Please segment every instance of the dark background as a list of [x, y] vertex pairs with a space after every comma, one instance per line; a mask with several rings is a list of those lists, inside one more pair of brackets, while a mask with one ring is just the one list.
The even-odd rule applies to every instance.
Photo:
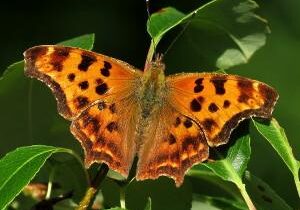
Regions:
[[[9, 0], [2, 0], [0, 4], [0, 19], [1, 23], [0, 44], [1, 49], [0, 60], [0, 72], [4, 71], [7, 66], [22, 59], [22, 54], [24, 50], [32, 46], [42, 44], [52, 44], [87, 33], [95, 33], [96, 39], [94, 51], [102, 53], [125, 61], [139, 68], [143, 67], [150, 41], [146, 31], [147, 14], [144, 0], [134, 1], [100, 0], [65, 0], [37, 1], [29, 0], [25, 1]], [[286, 132], [293, 149], [295, 156], [299, 159], [300, 145], [299, 122], [300, 114], [300, 0], [271, 0], [265, 1], [261, 0], [256, 2], [262, 7], [258, 13], [268, 20], [272, 32], [268, 38], [266, 46], [259, 50], [247, 64], [236, 67], [227, 72], [251, 77], [265, 82], [273, 86], [278, 90], [280, 97], [274, 115]], [[252, 157], [248, 169], [272, 186], [275, 191], [287, 201], [295, 206], [298, 199], [291, 174], [272, 148], [265, 140], [258, 137], [252, 140]], [[152, 1], [150, 8], [152, 12], [164, 6], [173, 6], [184, 12], [190, 11], [204, 2], [194, 0], [176, 1], [172, 0], [166, 1]], [[168, 73], [184, 71], [180, 69], [172, 69]], [[184, 52], [182, 56], [188, 56], [188, 52]]]

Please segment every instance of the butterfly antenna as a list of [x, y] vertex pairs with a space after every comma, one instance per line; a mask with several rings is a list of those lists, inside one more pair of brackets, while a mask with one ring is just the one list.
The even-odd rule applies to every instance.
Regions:
[[166, 50], [164, 54], [165, 56], [169, 51], [172, 47], [173, 47], [176, 42], [184, 33], [190, 24], [192, 20], [192, 19], [196, 13], [194, 13], [192, 18], [191, 16], [191, 19], [186, 22], [182, 29], [178, 34], [172, 41]]

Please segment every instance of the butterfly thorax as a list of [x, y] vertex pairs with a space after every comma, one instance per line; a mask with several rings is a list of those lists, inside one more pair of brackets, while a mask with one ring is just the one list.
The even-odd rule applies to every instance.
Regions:
[[142, 79], [141, 87], [138, 90], [138, 106], [137, 117], [138, 119], [136, 125], [137, 125], [136, 130], [136, 135], [137, 135], [135, 139], [137, 147], [138, 151], [142, 142], [146, 135], [150, 133], [151, 126], [150, 126], [157, 117], [165, 100], [164, 99], [166, 91], [165, 90], [165, 81], [164, 68], [164, 64], [156, 62], [151, 62], [144, 72]]
[[142, 80], [142, 86], [140, 90], [139, 97], [141, 112], [141, 117], [145, 119], [149, 117], [153, 111], [154, 111], [158, 108], [159, 108], [162, 103], [164, 93], [165, 85], [164, 64], [159, 61], [160, 62], [151, 62], [149, 67], [145, 70]]

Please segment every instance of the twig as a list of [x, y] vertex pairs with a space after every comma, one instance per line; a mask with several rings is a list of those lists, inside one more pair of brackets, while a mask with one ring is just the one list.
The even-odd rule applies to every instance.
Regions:
[[100, 167], [97, 174], [96, 175], [93, 180], [90, 187], [87, 190], [84, 197], [83, 198], [76, 209], [77, 210], [85, 210], [90, 206], [92, 201], [93, 201], [95, 196], [99, 189], [98, 189], [100, 185], [106, 176], [109, 170], [108, 166], [107, 165], [103, 163]]

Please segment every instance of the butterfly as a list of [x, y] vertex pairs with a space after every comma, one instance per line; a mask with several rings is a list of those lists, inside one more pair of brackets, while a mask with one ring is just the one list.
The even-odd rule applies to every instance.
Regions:
[[173, 179], [178, 187], [183, 183], [185, 172], [195, 164], [200, 163], [208, 159], [209, 153], [209, 147], [215, 147], [227, 143], [233, 129], [243, 120], [251, 117], [270, 118], [278, 96], [276, 90], [261, 82], [234, 75], [215, 73], [183, 73], [165, 76], [165, 66], [160, 58], [148, 63], [143, 71], [114, 58], [82, 49], [55, 45], [43, 45], [31, 48], [24, 52], [25, 62], [25, 74], [30, 77], [36, 78], [47, 84], [55, 95], [57, 101], [59, 114], [68, 120], [72, 121], [70, 128], [71, 132], [81, 144], [85, 153], [85, 163], [88, 168], [94, 162], [107, 164], [109, 168], [127, 177], [136, 156], [138, 157], [136, 180], [155, 179], [161, 176], [167, 176]]

